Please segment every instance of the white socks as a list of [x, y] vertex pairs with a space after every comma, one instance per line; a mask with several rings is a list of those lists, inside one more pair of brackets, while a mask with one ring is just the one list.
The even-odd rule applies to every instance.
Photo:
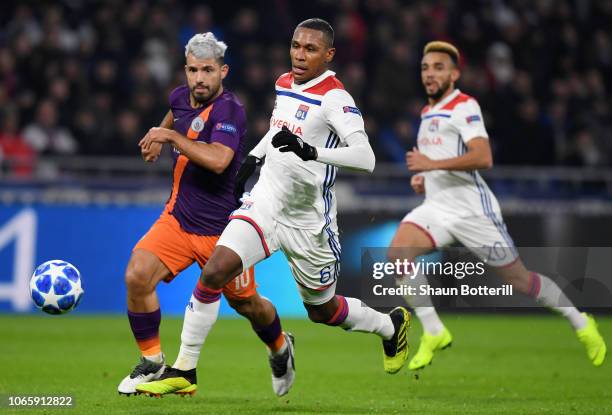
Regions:
[[[533, 273], [534, 278], [539, 278], [539, 291], [535, 300], [540, 304], [552, 309], [567, 318], [570, 323], [575, 330], [582, 328], [587, 324], [587, 320], [571, 302], [554, 281], [544, 275]], [[407, 303], [414, 309], [415, 313], [421, 322], [425, 331], [433, 335], [437, 335], [443, 330], [444, 326], [432, 304], [430, 297], [426, 295], [404, 296]], [[397, 285], [409, 285], [418, 287], [427, 284], [427, 279], [422, 273], [418, 273], [412, 280], [407, 276], [396, 280]], [[538, 282], [533, 281], [534, 284]]]
[[381, 313], [369, 307], [356, 298], [345, 297], [348, 308], [348, 313], [345, 320], [339, 326], [348, 331], [375, 333], [386, 340], [390, 339], [395, 332], [395, 328], [388, 314]]
[[534, 278], [540, 278], [540, 288], [536, 298], [537, 302], [550, 308], [558, 312], [562, 315], [567, 318], [570, 323], [575, 330], [583, 328], [587, 323], [587, 319], [573, 305], [566, 295], [561, 290], [556, 283], [549, 278], [543, 275], [537, 273], [533, 273]]
[[[432, 335], [436, 335], [443, 331], [444, 326], [439, 317], [432, 303], [429, 295], [416, 294], [411, 296], [405, 296], [403, 297], [407, 304], [413, 308], [423, 327], [424, 331]], [[396, 278], [396, 285], [399, 286], [406, 285], [416, 287], [416, 291], [419, 292], [419, 287], [429, 284], [426, 277], [422, 272], [418, 272], [412, 279], [408, 276], [405, 276]]]
[[199, 301], [192, 295], [189, 304], [186, 309], [181, 336], [181, 344], [179, 353], [176, 361], [173, 367], [184, 371], [194, 369], [197, 365], [201, 349], [206, 338], [210, 330], [216, 321], [218, 315], [220, 304], [219, 300], [209, 303], [203, 303]]
[[443, 331], [444, 326], [439, 317], [434, 306], [428, 307], [414, 307], [414, 311], [420, 321], [422, 325], [424, 330], [429, 334], [433, 335], [437, 335]]

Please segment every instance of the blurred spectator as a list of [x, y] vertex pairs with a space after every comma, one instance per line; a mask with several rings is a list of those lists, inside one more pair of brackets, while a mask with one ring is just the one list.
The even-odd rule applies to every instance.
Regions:
[[405, 153], [415, 145], [411, 145], [411, 139], [416, 136], [408, 119], [405, 119], [400, 119], [391, 126], [385, 126], [380, 132], [376, 144], [376, 148], [379, 153], [384, 152], [388, 160], [398, 163], [405, 163]]
[[274, 80], [289, 69], [289, 40], [296, 23], [315, 15], [329, 20], [335, 27], [337, 54], [332, 67], [354, 97], [366, 120], [366, 128], [376, 148], [378, 161], [405, 162], [397, 155], [413, 146], [421, 108], [426, 102], [419, 76], [422, 49], [427, 40], [442, 39], [455, 43], [462, 53], [462, 77], [457, 86], [480, 101], [492, 141], [496, 163], [606, 165], [612, 164], [612, 141], [609, 137], [612, 132], [612, 1], [569, 1], [565, 0], [470, 2], [455, 0], [416, 0], [409, 2], [393, 0], [311, 0], [305, 3], [276, 0], [217, 2], [206, 4], [192, 0], [136, 0], [128, 2], [109, 0], [94, 2], [70, 1], [54, 2], [8, 2], [3, 7], [0, 30], [0, 108], [13, 107], [18, 125], [33, 148], [44, 154], [84, 154], [133, 155], [132, 142], [152, 126], [158, 125], [168, 108], [168, 93], [184, 81], [184, 45], [195, 33], [212, 31], [229, 45], [226, 60], [231, 69], [225, 84], [239, 95], [247, 108], [250, 147], [264, 134], [274, 102]]
[[335, 45], [337, 49], [337, 64], [345, 65], [354, 62], [361, 62], [365, 56], [366, 50], [366, 39], [367, 25], [363, 18], [356, 10], [356, 2], [345, 2], [346, 11], [336, 18], [335, 27]]
[[489, 47], [487, 54], [487, 69], [491, 74], [493, 82], [493, 88], [498, 88], [506, 86], [514, 77], [514, 67], [512, 59], [512, 53], [508, 45], [500, 42], [496, 42]]
[[78, 147], [77, 143], [68, 129], [58, 124], [58, 118], [55, 104], [50, 100], [42, 100], [37, 107], [35, 120], [24, 129], [23, 134], [27, 143], [39, 153], [46, 154], [60, 155], [65, 154], [73, 154], [77, 152]]
[[141, 131], [140, 120], [137, 114], [133, 110], [127, 109], [119, 113], [116, 124], [117, 126], [117, 130], [114, 139], [113, 147], [117, 153], [129, 155], [139, 155], [140, 153], [138, 143], [146, 131]]
[[421, 86], [415, 82], [408, 82], [406, 80], [419, 75], [418, 69], [420, 66], [415, 59], [417, 53], [414, 48], [408, 43], [404, 41], [398, 41], [390, 45], [387, 56], [383, 57], [379, 65], [376, 66], [377, 71], [375, 76], [373, 88], [370, 92], [370, 98], [368, 105], [372, 108], [377, 108], [377, 113], [381, 118], [380, 122], [388, 122], [393, 120], [402, 110], [410, 98], [416, 94], [420, 95]]
[[511, 135], [512, 139], [498, 143], [499, 147], [500, 161], [516, 164], [538, 165], [539, 164], [554, 164], [556, 152], [555, 151], [555, 143], [552, 129], [545, 121], [542, 116], [539, 106], [536, 100], [532, 98], [527, 98], [519, 104], [519, 111], [509, 131]]
[[188, 21], [180, 28], [179, 41], [182, 45], [186, 45], [190, 38], [197, 33], [204, 33], [212, 30], [218, 38], [224, 38], [220, 35], [219, 30], [214, 30], [213, 25], [213, 17], [211, 9], [207, 6], [203, 5], [196, 6], [187, 13]]
[[594, 167], [602, 165], [604, 161], [604, 156], [598, 147], [594, 138], [589, 130], [583, 129], [576, 133], [571, 142], [568, 155], [566, 161], [567, 164], [572, 165], [590, 167]]
[[0, 116], [0, 159], [1, 163], [4, 167], [2, 170], [13, 176], [25, 178], [31, 176], [34, 170], [35, 154], [34, 150], [25, 140], [18, 130], [18, 123], [17, 113], [14, 109], [6, 108]]

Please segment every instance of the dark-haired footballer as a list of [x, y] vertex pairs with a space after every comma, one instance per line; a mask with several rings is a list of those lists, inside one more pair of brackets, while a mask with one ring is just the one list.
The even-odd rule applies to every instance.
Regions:
[[[201, 305], [210, 321], [215, 321], [222, 288], [235, 276], [279, 250], [285, 254], [309, 317], [314, 322], [340, 327], [346, 330], [372, 333], [382, 338], [385, 372], [396, 373], [401, 369], [407, 357], [407, 330], [411, 317], [405, 308], [399, 307], [385, 315], [367, 306], [358, 299], [335, 295], [336, 284], [340, 269], [340, 244], [338, 238], [334, 185], [338, 166], [372, 172], [376, 160], [365, 132], [363, 118], [353, 99], [328, 67], [334, 56], [333, 29], [322, 19], [309, 19], [297, 25], [290, 45], [291, 71], [279, 77], [276, 83], [276, 104], [270, 120], [270, 130], [249, 154], [238, 174], [237, 193], [242, 193], [246, 180], [265, 157], [259, 179], [250, 193], [244, 193], [242, 206], [233, 212], [212, 256], [203, 270], [200, 281], [207, 298]], [[138, 390], [161, 394], [176, 388], [185, 388], [194, 382], [193, 372], [179, 371], [174, 377], [141, 385]], [[204, 342], [207, 333], [202, 332], [199, 344]]]

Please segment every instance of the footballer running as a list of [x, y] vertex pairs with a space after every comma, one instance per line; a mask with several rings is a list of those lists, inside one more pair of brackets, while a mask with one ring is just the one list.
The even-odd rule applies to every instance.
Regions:
[[[504, 281], [541, 304], [559, 313], [569, 321], [593, 365], [601, 366], [606, 354], [606, 345], [592, 316], [579, 312], [553, 280], [546, 276], [527, 269], [520, 258], [503, 220], [497, 200], [477, 170], [491, 168], [493, 163], [489, 139], [479, 105], [474, 98], [461, 92], [455, 85], [460, 76], [459, 65], [460, 56], [456, 47], [446, 42], [434, 41], [425, 46], [421, 63], [421, 80], [428, 98], [428, 105], [423, 108], [417, 139], [418, 147], [406, 153], [406, 163], [409, 170], [416, 173], [410, 180], [415, 193], [426, 195], [424, 202], [404, 217], [391, 243], [390, 256], [414, 261], [416, 257], [456, 242], [463, 244], [482, 260], [488, 263]], [[418, 351], [409, 363], [409, 369], [420, 369], [431, 363], [435, 352], [451, 345], [452, 335], [441, 321], [427, 294], [404, 297], [423, 325], [424, 330]], [[426, 275], [415, 270], [416, 275], [398, 277], [397, 284], [427, 285]]]
[[[389, 373], [397, 373], [404, 364], [408, 353], [407, 334], [410, 316], [405, 308], [399, 307], [387, 314], [381, 313], [365, 305], [358, 299], [336, 295], [335, 290], [340, 268], [340, 256], [334, 187], [338, 166], [370, 172], [374, 169], [375, 158], [364, 129], [363, 118], [353, 99], [332, 71], [327, 69], [335, 54], [333, 29], [325, 20], [314, 18], [302, 22], [295, 29], [290, 47], [291, 71], [279, 77], [276, 83], [276, 104], [271, 117], [270, 129], [247, 157], [238, 174], [237, 193], [241, 194], [247, 179], [264, 160], [259, 179], [250, 193], [244, 193], [242, 206], [231, 214], [229, 223], [223, 232], [211, 257], [204, 267], [198, 286], [202, 293], [196, 300], [200, 319], [185, 319], [184, 329], [199, 334], [199, 339], [188, 344], [183, 340], [177, 362], [182, 362], [198, 352], [218, 314], [220, 296], [226, 284], [238, 275], [279, 250], [285, 254], [309, 318], [314, 322], [340, 327], [345, 330], [372, 333], [382, 338], [384, 370]], [[192, 359], [189, 367], [176, 368], [175, 377], [142, 384], [137, 387], [139, 391], [154, 394], [170, 393], [177, 388], [183, 388], [195, 380], [190, 371], [195, 370], [197, 361]]]
[[[170, 109], [158, 128], [152, 128], [139, 143], [143, 157], [148, 163], [158, 159], [163, 144], [171, 145], [174, 164], [172, 193], [160, 217], [134, 248], [126, 272], [128, 316], [131, 328], [142, 355], [141, 360], [117, 387], [120, 394], [136, 394], [139, 384], [174, 374], [172, 368], [165, 369], [159, 334], [161, 314], [156, 288], [160, 281], [170, 282], [175, 276], [195, 262], [202, 268], [209, 260], [221, 233], [227, 224], [229, 214], [239, 206], [234, 196], [235, 177], [243, 151], [246, 128], [246, 116], [244, 108], [235, 95], [224, 88], [222, 82], [230, 69], [223, 61], [227, 46], [211, 33], [193, 35], [185, 47], [187, 85], [176, 88], [169, 96]], [[282, 331], [279, 318], [273, 305], [257, 293], [253, 267], [249, 266], [227, 281], [218, 291], [238, 313], [249, 319], [255, 332], [268, 347], [274, 392], [280, 395], [287, 393], [293, 382], [293, 336]], [[209, 329], [212, 323], [202, 308], [219, 307], [219, 302], [207, 305], [212, 295], [200, 282], [195, 289], [186, 308], [180, 357], [173, 366], [193, 374], [188, 385], [172, 390], [178, 394], [194, 394], [197, 388], [194, 364], [199, 355], [200, 333]]]

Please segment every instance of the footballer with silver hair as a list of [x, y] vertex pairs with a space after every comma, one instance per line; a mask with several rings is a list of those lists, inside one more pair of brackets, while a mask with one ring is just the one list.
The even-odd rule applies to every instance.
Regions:
[[[186, 308], [180, 353], [172, 368], [166, 367], [159, 336], [161, 314], [156, 288], [160, 281], [169, 282], [177, 275], [195, 262], [202, 268], [208, 261], [222, 232], [227, 225], [229, 216], [239, 205], [234, 196], [235, 178], [244, 154], [244, 140], [246, 132], [246, 116], [244, 108], [235, 95], [222, 86], [230, 68], [223, 62], [227, 45], [210, 33], [194, 35], [185, 47], [185, 71], [187, 83], [172, 91], [169, 98], [169, 110], [159, 127], [151, 128], [139, 143], [144, 161], [152, 162], [157, 159], [164, 144], [171, 145], [174, 165], [171, 195], [160, 217], [134, 248], [125, 273], [127, 292], [128, 317], [133, 334], [141, 352], [141, 360], [117, 387], [120, 394], [142, 393], [159, 394], [156, 390], [146, 389], [147, 382], [166, 377], [174, 378], [176, 370], [183, 370], [186, 378], [173, 392], [182, 395], [195, 393], [197, 386], [195, 370], [201, 347], [197, 340], [201, 333], [207, 333], [213, 323], [204, 310], [219, 306], [218, 298], [223, 294], [234, 309], [250, 321], [254, 331], [267, 346], [273, 381], [277, 378], [286, 379], [288, 362], [293, 360], [292, 336], [283, 332], [277, 312], [272, 303], [257, 294], [253, 267], [248, 267], [220, 290], [216, 299], [200, 284], [196, 285]], [[277, 394], [287, 393], [293, 382], [292, 376], [290, 381], [281, 381], [281, 388], [274, 387]]]
[[[195, 103], [204, 104], [219, 95], [222, 91], [222, 85], [221, 81], [227, 76], [229, 68], [224, 62], [224, 56], [227, 46], [224, 42], [218, 41], [212, 33], [209, 32], [204, 34], [197, 34], [190, 39], [185, 48], [185, 54], [186, 62], [185, 69], [189, 88]], [[198, 61], [207, 61], [203, 68], [198, 67]], [[197, 77], [198, 69], [202, 69], [205, 76]], [[214, 65], [211, 61], [216, 61], [218, 65]]]

